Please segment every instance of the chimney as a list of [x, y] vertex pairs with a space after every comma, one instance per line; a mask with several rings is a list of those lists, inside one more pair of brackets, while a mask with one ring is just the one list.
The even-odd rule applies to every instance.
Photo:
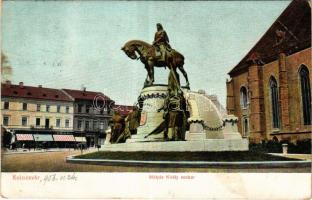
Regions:
[[39, 88], [42, 88], [42, 85], [38, 85]]
[[11, 85], [11, 81], [10, 80], [6, 80], [6, 82], [4, 82], [8, 85]]
[[86, 87], [82, 87], [82, 91], [85, 92], [86, 91]]
[[23, 82], [19, 82], [19, 83], [20, 88], [23, 88], [24, 84], [23, 86]]

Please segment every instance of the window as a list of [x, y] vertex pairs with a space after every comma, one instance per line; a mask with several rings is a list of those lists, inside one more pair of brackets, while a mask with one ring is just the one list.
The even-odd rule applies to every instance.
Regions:
[[69, 106], [66, 106], [66, 113], [69, 113]]
[[108, 120], [105, 120], [104, 123], [104, 128], [107, 129], [108, 125]]
[[83, 104], [82, 106], [82, 104], [78, 104], [78, 113], [81, 113], [82, 111]]
[[65, 128], [69, 128], [69, 119], [66, 119], [65, 122]]
[[59, 114], [61, 110], [61, 106], [59, 105], [57, 105], [57, 111]]
[[274, 142], [278, 142], [278, 139], [275, 135], [272, 139]]
[[98, 128], [98, 122], [97, 121], [93, 121], [93, 130], [97, 130]]
[[242, 108], [247, 108], [248, 100], [247, 94], [247, 90], [246, 87], [241, 87], [240, 92], [240, 103]]
[[27, 103], [23, 103], [23, 110], [27, 110]]
[[40, 111], [41, 109], [41, 104], [37, 104], [37, 111]]
[[78, 130], [81, 130], [82, 128], [82, 120], [78, 120], [78, 122], [77, 126]]
[[40, 118], [36, 118], [36, 126], [40, 126]]
[[4, 109], [9, 109], [9, 102], [4, 102]]
[[85, 129], [88, 130], [89, 130], [90, 127], [89, 126], [90, 121], [89, 123], [89, 121], [85, 121]]
[[3, 124], [4, 126], [8, 126], [9, 124], [9, 117], [8, 116], [4, 116], [3, 119]]
[[86, 107], [86, 113], [89, 113], [90, 111], [90, 107], [92, 106], [88, 105]]
[[243, 137], [247, 137], [248, 135], [249, 129], [249, 125], [248, 118], [244, 117], [243, 120]]
[[311, 92], [310, 87], [309, 72], [307, 68], [308, 67], [302, 66], [299, 73], [300, 74], [301, 92], [302, 103], [303, 117], [304, 125], [311, 125]]
[[278, 93], [278, 89], [276, 79], [273, 77], [271, 77], [270, 80], [270, 88], [271, 98], [272, 116], [273, 128], [278, 128], [280, 127], [279, 116], [279, 108]]
[[46, 112], [50, 112], [50, 105], [46, 105]]
[[100, 123], [100, 130], [104, 130], [104, 122], [102, 120]]
[[51, 119], [47, 118], [45, 120], [45, 128], [47, 129], [51, 128], [50, 125], [50, 120]]
[[27, 117], [22, 117], [22, 126], [27, 126]]
[[61, 119], [56, 119], [56, 127], [58, 127], [59, 128], [61, 124]]

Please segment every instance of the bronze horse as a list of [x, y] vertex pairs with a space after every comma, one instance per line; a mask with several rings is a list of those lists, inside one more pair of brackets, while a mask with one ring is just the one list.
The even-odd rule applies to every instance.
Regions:
[[[186, 82], [186, 87], [190, 88], [189, 87], [189, 83], [188, 79], [187, 74], [183, 67], [184, 63], [184, 56], [178, 52], [172, 49], [170, 53], [166, 53], [165, 59], [164, 61], [160, 61], [160, 59], [156, 57], [155, 50], [154, 46], [151, 45], [143, 41], [137, 40], [132, 40], [130, 41], [129, 41], [123, 46], [121, 50], [123, 50], [128, 57], [132, 59], [140, 59], [143, 64], [145, 65], [145, 69], [147, 70], [147, 77], [145, 81], [145, 86], [149, 86], [153, 84], [154, 80], [154, 66], [157, 67], [169, 67], [169, 69], [171, 69], [176, 73], [177, 73], [176, 69], [178, 68], [182, 73], [185, 78]], [[138, 53], [139, 57], [137, 55]]]

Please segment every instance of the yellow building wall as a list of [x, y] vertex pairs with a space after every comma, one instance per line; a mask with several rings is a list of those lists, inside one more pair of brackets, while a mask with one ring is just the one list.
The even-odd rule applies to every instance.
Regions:
[[[46, 101], [26, 99], [22, 99], [10, 98], [2, 97], [1, 102], [1, 125], [3, 125], [3, 117], [8, 115], [9, 119], [9, 125], [4, 127], [11, 129], [23, 129], [38, 128], [45, 129], [45, 123], [46, 119], [49, 119], [49, 128], [53, 130], [57, 130], [72, 131], [73, 129], [73, 103], [69, 102], [53, 101]], [[27, 117], [27, 126], [22, 126], [22, 117]], [[4, 102], [9, 101], [9, 109], [4, 109]], [[56, 119], [61, 119], [60, 127], [56, 127]], [[36, 118], [40, 118], [40, 126], [36, 126]], [[67, 118], [69, 121], [69, 126], [65, 128], [65, 121]], [[27, 110], [23, 110], [23, 103], [27, 103]], [[50, 105], [50, 110], [48, 113], [46, 110], [46, 105]], [[57, 112], [57, 107], [59, 104], [61, 107], [60, 112]], [[41, 105], [40, 111], [37, 111], [37, 104]], [[66, 113], [66, 106], [69, 106], [69, 111], [70, 112]]]

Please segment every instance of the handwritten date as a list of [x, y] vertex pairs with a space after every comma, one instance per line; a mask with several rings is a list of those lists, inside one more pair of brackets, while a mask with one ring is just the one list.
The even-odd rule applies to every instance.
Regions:
[[44, 184], [49, 182], [53, 182], [68, 181], [77, 181], [78, 179], [78, 177], [74, 174], [76, 173], [71, 173], [73, 174], [48, 174], [43, 177], [40, 181], [41, 182], [45, 183]]

